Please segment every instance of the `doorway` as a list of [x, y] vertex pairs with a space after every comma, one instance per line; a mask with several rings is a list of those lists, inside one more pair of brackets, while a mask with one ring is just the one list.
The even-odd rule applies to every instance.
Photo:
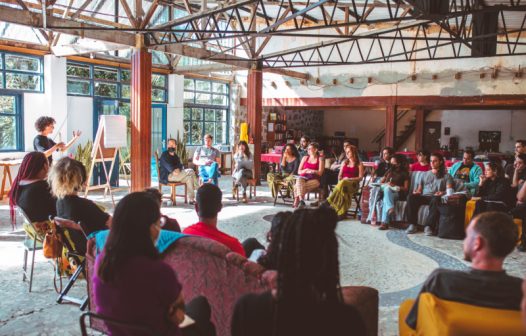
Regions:
[[432, 152], [440, 149], [441, 127], [441, 122], [434, 121], [424, 122], [424, 137], [423, 142], [424, 148], [430, 152]]

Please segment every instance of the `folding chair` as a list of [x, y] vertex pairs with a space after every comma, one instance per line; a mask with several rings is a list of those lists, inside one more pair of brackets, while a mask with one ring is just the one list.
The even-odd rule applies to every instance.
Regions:
[[[18, 206], [18, 212], [23, 217], [24, 223], [27, 227], [32, 229], [33, 233], [33, 238], [31, 235], [26, 229], [26, 236], [24, 240], [24, 244], [23, 273], [23, 279], [24, 283], [29, 278], [29, 292], [33, 291], [32, 290], [32, 285], [34, 270], [35, 259], [36, 251], [43, 249], [43, 242], [45, 238], [45, 233], [47, 228], [45, 227], [47, 222], [36, 222], [34, 223], [30, 221], [26, 213]], [[28, 276], [27, 266], [28, 256], [31, 252], [32, 257], [31, 260], [31, 266], [30, 271]]]
[[363, 178], [360, 184], [358, 191], [354, 194], [353, 198], [356, 204], [352, 214], [350, 215], [356, 218], [360, 209], [361, 202], [362, 196], [362, 192], [364, 188], [368, 183], [366, 180], [368, 172], [366, 171], [365, 170]]
[[81, 336], [88, 336], [87, 325], [86, 320], [89, 316], [90, 321], [90, 325], [94, 330], [101, 331], [108, 331], [106, 330], [99, 330], [95, 327], [101, 320], [106, 325], [112, 325], [119, 328], [122, 331], [126, 331], [126, 334], [136, 334], [152, 336], [161, 336], [161, 334], [156, 332], [152, 330], [148, 327], [142, 324], [126, 322], [107, 317], [102, 315], [91, 312], [86, 312], [81, 315], [80, 320]]
[[[170, 196], [169, 198], [174, 206], [176, 205], [176, 197], [179, 196], [184, 197], [184, 203], [186, 204], [188, 203], [187, 194], [187, 188], [186, 183], [182, 182], [169, 182], [165, 184], [160, 182], [160, 170], [159, 155], [157, 151], [154, 152], [158, 179], [158, 189], [161, 193], [162, 195], [162, 187], [165, 186], [170, 187], [171, 191]], [[184, 188], [184, 194], [177, 194], [176, 187], [178, 187], [179, 186], [183, 186]], [[163, 198], [168, 198], [164, 196], [163, 196]]]
[[[79, 305], [81, 310], [85, 309], [88, 303], [88, 297], [80, 298], [69, 296], [68, 293], [80, 275], [82, 273], [86, 279], [85, 262], [85, 247], [87, 243], [86, 237], [82, 228], [81, 223], [76, 223], [71, 220], [55, 217], [53, 220], [57, 228], [57, 232], [60, 236], [67, 251], [67, 256], [69, 260], [70, 256], [77, 264], [77, 268], [57, 298], [57, 303], [61, 304], [64, 300]], [[84, 240], [84, 252], [80, 251], [78, 247], [74, 246], [68, 237], [68, 233], [72, 234], [72, 232], [81, 233]]]

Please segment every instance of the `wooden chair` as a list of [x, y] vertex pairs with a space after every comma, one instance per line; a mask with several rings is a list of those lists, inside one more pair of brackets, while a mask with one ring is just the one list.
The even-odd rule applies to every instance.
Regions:
[[277, 192], [275, 193], [274, 200], [274, 207], [277, 203], [278, 196], [280, 198], [281, 198], [284, 204], [293, 204], [294, 200], [294, 192], [293, 190], [291, 191], [290, 200], [287, 200], [288, 186], [288, 182], [286, 181], [279, 181], [278, 184]]
[[[161, 193], [162, 195], [162, 187], [165, 186], [170, 187], [171, 191], [169, 198], [163, 195], [162, 197], [170, 200], [175, 207], [176, 203], [176, 197], [179, 196], [184, 197], [184, 203], [186, 204], [188, 203], [186, 183], [182, 182], [169, 182], [165, 184], [160, 181], [160, 170], [159, 155], [157, 151], [154, 152], [157, 173], [158, 179], [158, 189]], [[184, 194], [177, 194], [176, 187], [178, 187], [179, 186], [183, 186], [184, 188]]]
[[[254, 196], [254, 200], [256, 197], [256, 188], [258, 180], [255, 176], [255, 171], [253, 167], [252, 169], [252, 174], [253, 178], [247, 180], [247, 181], [249, 188], [249, 197], [251, 200]], [[239, 201], [239, 188], [236, 188], [236, 195], [232, 196], [237, 200], [235, 201]], [[234, 168], [235, 164], [234, 159], [234, 153], [232, 156], [232, 161], [231, 165], [232, 169], [232, 175], [234, 172]], [[232, 180], [232, 186], [234, 189], [234, 180]]]
[[[69, 296], [68, 293], [75, 283], [78, 278], [81, 274], [86, 278], [85, 263], [85, 251], [87, 243], [86, 236], [82, 227], [81, 223], [77, 223], [72, 220], [56, 217], [53, 220], [57, 228], [57, 233], [59, 234], [63, 244], [67, 251], [67, 257], [72, 259], [77, 264], [77, 268], [66, 285], [60, 293], [57, 299], [57, 303], [61, 304], [64, 300], [79, 305], [81, 310], [85, 309], [88, 303], [88, 297], [80, 298]], [[73, 245], [69, 238], [74, 230], [75, 232], [81, 233], [84, 238], [84, 245], [82, 249]]]
[[[33, 291], [32, 290], [32, 286], [34, 270], [35, 259], [36, 251], [43, 249], [43, 242], [45, 238], [45, 233], [47, 230], [46, 226], [48, 222], [38, 222], [34, 223], [30, 221], [26, 213], [18, 206], [18, 212], [23, 217], [24, 223], [27, 227], [32, 229], [33, 236], [26, 230], [26, 236], [24, 240], [24, 256], [22, 270], [23, 268], [23, 277], [22, 281], [24, 282], [29, 279], [29, 292]], [[31, 259], [31, 267], [28, 275], [28, 255], [31, 253], [32, 258]]]

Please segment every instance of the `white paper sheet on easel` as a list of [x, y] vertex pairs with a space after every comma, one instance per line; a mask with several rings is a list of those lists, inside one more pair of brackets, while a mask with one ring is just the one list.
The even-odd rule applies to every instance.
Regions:
[[118, 148], [127, 146], [127, 128], [126, 130], [127, 122], [126, 117], [121, 115], [101, 115], [101, 124], [104, 125], [104, 137], [103, 142], [105, 148]]

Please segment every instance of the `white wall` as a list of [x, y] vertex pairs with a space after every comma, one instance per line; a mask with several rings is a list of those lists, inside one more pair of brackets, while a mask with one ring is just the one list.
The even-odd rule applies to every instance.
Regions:
[[168, 75], [168, 94], [167, 117], [167, 136], [170, 137], [176, 138], [178, 133], [182, 142], [184, 133], [183, 118], [184, 96], [184, 76], [174, 74]]
[[[526, 110], [434, 110], [427, 116], [426, 121], [438, 121], [442, 123], [441, 138], [441, 145], [449, 145], [449, 138], [455, 136], [459, 138], [459, 148], [472, 147], [477, 150], [479, 146], [478, 137], [478, 131], [501, 131], [500, 152], [513, 151], [515, 140], [526, 138]], [[326, 110], [324, 114], [324, 135], [331, 136], [337, 131], [345, 131], [347, 137], [359, 138], [360, 149], [367, 150], [378, 150], [378, 145], [370, 141], [385, 127], [385, 112], [378, 110]], [[415, 137], [414, 132], [400, 148], [406, 148], [410, 150], [415, 150]], [[408, 112], [406, 120], [402, 120], [398, 126], [399, 132], [414, 114], [414, 110]], [[450, 127], [450, 136], [444, 135], [444, 127]]]
[[324, 135], [333, 136], [335, 131], [344, 131], [347, 137], [359, 139], [359, 148], [362, 150], [378, 150], [378, 145], [370, 141], [383, 129], [385, 128], [385, 111], [377, 110], [350, 110], [346, 111], [342, 110], [327, 110], [324, 112], [323, 127]]
[[94, 132], [93, 127], [93, 98], [89, 97], [71, 96], [67, 96], [68, 123], [67, 125], [68, 131], [68, 136], [70, 136], [73, 131], [80, 130], [81, 132], [81, 137], [72, 148], [73, 152], [78, 144], [85, 144], [89, 140], [93, 140], [93, 136]]

